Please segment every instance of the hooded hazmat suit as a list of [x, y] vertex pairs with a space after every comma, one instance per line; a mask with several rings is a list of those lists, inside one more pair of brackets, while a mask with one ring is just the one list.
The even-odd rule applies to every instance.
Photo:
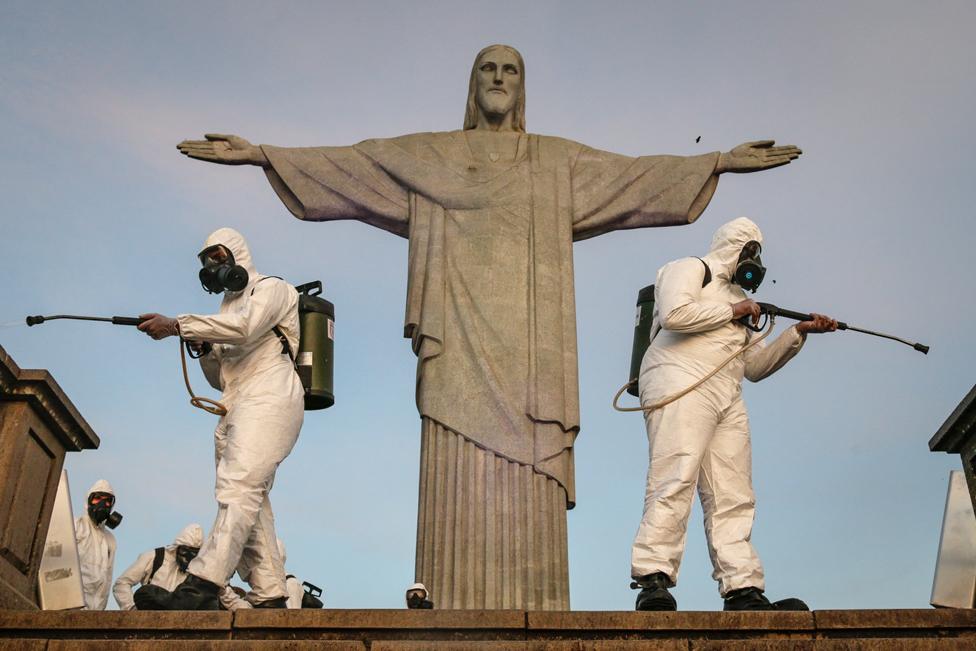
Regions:
[[254, 599], [262, 601], [286, 596], [284, 567], [276, 546], [273, 516], [268, 496], [279, 464], [287, 457], [296, 442], [304, 417], [304, 392], [294, 366], [272, 328], [277, 325], [287, 338], [292, 351], [297, 351], [299, 339], [298, 294], [292, 286], [277, 278], [261, 275], [255, 270], [245, 238], [231, 228], [222, 228], [209, 235], [203, 248], [224, 245], [248, 274], [248, 285], [240, 292], [225, 291], [219, 314], [207, 316], [185, 314], [177, 317], [181, 336], [187, 340], [214, 344], [212, 350], [200, 360], [208, 381], [222, 392], [221, 401], [228, 410], [216, 426], [215, 439], [217, 518], [197, 557], [189, 564], [188, 573], [224, 587], [236, 570], [249, 581]]
[[[649, 463], [643, 515], [632, 549], [632, 577], [637, 578], [663, 571], [675, 585], [683, 551], [688, 520], [696, 487], [702, 504], [709, 552], [721, 595], [745, 587], [765, 588], [762, 565], [750, 541], [755, 501], [751, 478], [751, 448], [748, 418], [740, 390], [743, 376], [756, 383], [779, 369], [800, 350], [806, 337], [790, 326], [768, 347], [764, 341], [738, 357], [698, 388], [674, 402], [645, 415], [649, 444]], [[733, 320], [732, 304], [746, 299], [745, 291], [731, 282], [742, 247], [752, 239], [762, 244], [762, 236], [756, 224], [743, 216], [721, 226], [714, 235], [709, 253], [701, 260], [692, 257], [670, 262], [657, 272], [651, 343], [643, 358], [639, 378], [641, 405], [651, 404], [688, 387], [749, 342], [754, 333]], [[705, 269], [702, 260], [709, 266], [712, 280], [703, 288]]]
[[133, 564], [120, 575], [113, 586], [113, 594], [121, 610], [134, 610], [136, 606], [133, 595], [133, 586], [137, 584], [158, 586], [169, 592], [185, 580], [186, 574], [177, 564], [176, 551], [178, 546], [199, 548], [203, 542], [203, 532], [200, 524], [189, 524], [179, 533], [171, 544], [165, 547], [162, 563], [154, 574], [152, 572], [157, 550], [149, 550], [140, 555]]
[[111, 587], [116, 547], [115, 537], [108, 529], [105, 522], [96, 525], [87, 513], [87, 497], [94, 493], [100, 492], [115, 495], [114, 490], [106, 480], [100, 479], [94, 483], [86, 494], [86, 508], [84, 513], [75, 519], [74, 528], [79, 557], [85, 610], [102, 610], [106, 608]]

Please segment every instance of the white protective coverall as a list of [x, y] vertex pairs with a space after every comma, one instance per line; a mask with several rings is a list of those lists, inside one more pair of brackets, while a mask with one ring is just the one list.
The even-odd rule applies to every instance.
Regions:
[[115, 537], [104, 522], [96, 526], [87, 512], [87, 497], [93, 493], [100, 492], [115, 495], [114, 490], [106, 480], [100, 479], [94, 483], [86, 494], [85, 511], [74, 521], [75, 537], [78, 550], [85, 606], [86, 610], [105, 610], [112, 582], [116, 545]]
[[191, 563], [187, 572], [224, 587], [236, 569], [249, 582], [255, 599], [266, 600], [286, 596], [284, 567], [277, 550], [273, 516], [268, 496], [278, 467], [295, 445], [304, 417], [304, 392], [294, 366], [272, 329], [276, 324], [284, 332], [293, 353], [297, 353], [299, 338], [298, 295], [294, 287], [277, 278], [258, 275], [244, 237], [232, 229], [222, 227], [207, 238], [204, 249], [219, 243], [231, 251], [237, 264], [247, 269], [249, 280], [245, 289], [238, 292], [225, 291], [219, 314], [207, 316], [185, 314], [177, 317], [181, 336], [190, 341], [213, 343], [213, 350], [200, 360], [209, 383], [222, 390], [221, 401], [228, 410], [216, 426], [215, 439], [217, 518], [197, 557]]
[[162, 564], [150, 578], [156, 554], [155, 548], [141, 554], [131, 566], [118, 576], [113, 587], [113, 594], [121, 610], [134, 610], [133, 585], [156, 585], [170, 592], [186, 579], [186, 574], [177, 564], [176, 551], [179, 545], [199, 548], [203, 542], [203, 530], [199, 524], [190, 524], [180, 531], [171, 545], [165, 547]]
[[[760, 342], [694, 391], [660, 409], [645, 414], [649, 445], [649, 463], [643, 517], [632, 548], [632, 576], [636, 578], [663, 571], [675, 585], [684, 547], [688, 520], [696, 486], [704, 513], [705, 532], [715, 577], [723, 597], [731, 590], [747, 587], [765, 588], [762, 565], [750, 541], [754, 517], [755, 500], [751, 477], [751, 448], [748, 418], [740, 390], [743, 376], [756, 383], [779, 369], [800, 350], [805, 338], [790, 326], [770, 345]], [[733, 320], [732, 304], [748, 298], [741, 288], [731, 282], [742, 247], [752, 239], [762, 244], [762, 236], [756, 224], [743, 216], [721, 226], [714, 235], [709, 253], [703, 258], [711, 272], [711, 281], [702, 288], [706, 268], [698, 258], [684, 258], [667, 264], [657, 272], [651, 343], [643, 358], [639, 378], [641, 404], [648, 405], [681, 391], [700, 379], [757, 335]]]
[[[299, 580], [294, 575], [286, 575], [286, 582], [287, 596], [286, 605], [288, 609], [301, 609], [304, 590]], [[240, 609], [254, 608], [252, 604], [245, 598], [241, 598], [227, 585], [219, 596], [221, 604], [226, 610], [233, 611]], [[284, 564], [286, 561], [286, 549], [279, 537], [277, 541], [278, 552]]]

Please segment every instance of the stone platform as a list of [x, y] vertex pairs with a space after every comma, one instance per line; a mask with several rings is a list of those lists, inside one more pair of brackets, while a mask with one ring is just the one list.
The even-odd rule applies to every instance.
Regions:
[[911, 651], [976, 649], [976, 610], [859, 610], [781, 613], [678, 612], [674, 613], [582, 612], [349, 610], [326, 609], [297, 611], [183, 612], [56, 612], [0, 611], [0, 649], [22, 651], [139, 651], [150, 648], [203, 649], [266, 649], [344, 651], [464, 651], [480, 649], [495, 651], [699, 651], [712, 650]]

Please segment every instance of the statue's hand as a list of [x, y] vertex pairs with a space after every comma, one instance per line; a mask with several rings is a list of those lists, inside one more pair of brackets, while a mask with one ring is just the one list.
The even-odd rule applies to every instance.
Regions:
[[178, 150], [183, 154], [189, 157], [210, 162], [229, 165], [249, 165], [267, 166], [269, 163], [262, 150], [245, 139], [235, 135], [211, 134], [205, 134], [206, 140], [185, 140], [177, 145]]
[[769, 169], [787, 164], [801, 155], [802, 151], [797, 147], [793, 145], [774, 147], [775, 140], [762, 140], [744, 143], [736, 147], [729, 152], [721, 154], [716, 170], [717, 173], [731, 172], [736, 173], [745, 173]]

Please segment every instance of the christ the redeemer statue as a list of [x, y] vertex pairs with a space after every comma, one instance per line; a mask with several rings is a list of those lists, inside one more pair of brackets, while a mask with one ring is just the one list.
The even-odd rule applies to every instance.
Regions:
[[177, 146], [185, 155], [212, 163], [261, 165], [279, 198], [298, 219], [318, 221], [355, 219], [409, 239], [408, 283], [404, 332], [418, 358], [416, 400], [421, 419], [421, 457], [415, 579], [428, 587], [438, 608], [569, 609], [566, 512], [575, 503], [573, 447], [579, 424], [573, 242], [616, 230], [692, 223], [708, 204], [722, 172], [753, 172], [786, 164], [802, 153], [795, 146], [774, 147], [772, 140], [747, 143], [728, 152], [691, 156], [626, 156], [600, 151], [566, 139], [525, 133], [525, 69], [521, 55], [510, 46], [494, 45], [479, 52], [472, 69], [463, 130], [364, 141], [354, 146], [293, 148], [254, 145], [237, 136], [210, 134], [202, 141], [184, 141]]

